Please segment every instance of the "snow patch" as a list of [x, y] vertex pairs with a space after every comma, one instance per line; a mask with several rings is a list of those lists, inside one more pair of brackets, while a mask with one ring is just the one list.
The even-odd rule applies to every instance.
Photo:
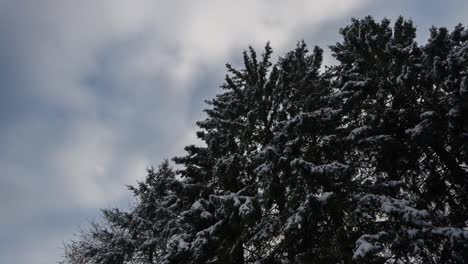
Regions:
[[334, 192], [324, 192], [322, 193], [317, 197], [318, 201], [323, 202], [321, 203], [326, 203], [328, 199], [334, 195]]

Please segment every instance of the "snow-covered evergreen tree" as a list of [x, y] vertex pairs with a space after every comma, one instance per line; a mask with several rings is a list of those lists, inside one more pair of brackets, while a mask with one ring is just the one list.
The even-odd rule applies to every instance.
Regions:
[[415, 42], [416, 30], [411, 21], [399, 17], [392, 26], [387, 18], [379, 22], [370, 17], [354, 20], [340, 31], [343, 39], [329, 48], [339, 63], [321, 70], [322, 50], [316, 46], [310, 53], [303, 41], [275, 63], [271, 62], [272, 49], [268, 43], [260, 58], [252, 48], [243, 53], [244, 69], [235, 69], [229, 65], [223, 93], [208, 101], [207, 118], [197, 123], [200, 129], [196, 134], [206, 145], [186, 147], [187, 155], [173, 159], [183, 168], [174, 172], [166, 161], [156, 170], [150, 168], [146, 180], [131, 188], [136, 198], [135, 206], [127, 211], [116, 209], [103, 210], [105, 218], [66, 246], [65, 263], [303, 263], [468, 263], [468, 30], [458, 24], [452, 32], [444, 28], [432, 28], [430, 39], [422, 46]]

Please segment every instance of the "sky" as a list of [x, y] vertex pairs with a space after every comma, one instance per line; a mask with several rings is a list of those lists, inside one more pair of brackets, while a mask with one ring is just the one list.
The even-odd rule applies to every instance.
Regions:
[[334, 0], [312, 1], [247, 0], [233, 1], [79, 0], [0, 0], [0, 263], [17, 264], [27, 263], [46, 264], [59, 262], [63, 253], [63, 243], [71, 239], [92, 220], [99, 220], [100, 208], [119, 207], [128, 208], [133, 201], [125, 186], [144, 178], [147, 166], [156, 166], [164, 159], [183, 154], [183, 146], [197, 142], [195, 122], [203, 118], [204, 101], [221, 92], [220, 86], [226, 73], [224, 63], [240, 64], [242, 51], [250, 45], [259, 50], [269, 40], [277, 56], [281, 56], [302, 39], [310, 46], [319, 45], [325, 49], [325, 64], [334, 63], [326, 46], [339, 41], [338, 29], [348, 24], [351, 17], [360, 18], [370, 14], [378, 20], [386, 17], [393, 21], [400, 15], [412, 19], [418, 30], [418, 43], [425, 43], [430, 26], [445, 26], [451, 29], [458, 23], [468, 24], [468, 1], [396, 0]]

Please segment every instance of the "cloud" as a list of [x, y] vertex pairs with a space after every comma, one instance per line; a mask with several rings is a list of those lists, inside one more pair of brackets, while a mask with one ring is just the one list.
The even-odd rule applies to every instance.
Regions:
[[309, 32], [317, 30], [321, 24], [342, 16], [364, 4], [365, 0], [349, 1], [297, 1], [293, 2], [271, 1], [240, 1], [236, 2], [220, 1], [179, 1], [176, 8], [159, 3], [158, 8], [171, 16], [164, 16], [163, 20], [157, 20], [155, 26], [144, 29], [139, 32], [146, 32], [144, 38], [138, 38], [138, 49], [129, 49], [130, 55], [124, 71], [150, 75], [161, 71], [173, 81], [176, 87], [186, 88], [190, 87], [189, 82], [197, 73], [197, 69], [206, 64], [214, 64], [221, 65], [235, 53], [251, 44], [257, 46], [263, 46], [269, 39], [277, 49], [283, 49], [300, 38], [300, 33], [295, 30], [307, 24]]
[[[116, 195], [113, 184], [111, 170], [113, 163], [116, 141], [116, 135], [109, 129], [98, 124], [90, 124], [85, 122], [81, 122], [71, 129], [71, 134], [67, 137], [72, 138], [72, 141], [67, 141], [52, 154], [51, 165], [54, 169], [54, 174], [63, 176], [58, 180], [63, 180], [59, 186], [67, 191], [65, 195], [73, 197], [71, 200], [79, 201], [81, 206], [91, 206], [95, 207], [101, 205], [104, 201], [108, 202], [108, 199], [116, 199]], [[120, 186], [116, 188], [119, 190]]]
[[[98, 206], [118, 197], [116, 189], [122, 183], [115, 168], [117, 164], [130, 164], [134, 156], [147, 156], [138, 160], [160, 162], [151, 158], [169, 157], [181, 151], [175, 150], [193, 138], [187, 135], [193, 124], [189, 107], [190, 91], [194, 86], [191, 82], [207, 67], [219, 67], [250, 44], [261, 46], [269, 39], [279, 51], [291, 45], [299, 38], [296, 29], [307, 25], [309, 31], [319, 30], [321, 24], [343, 15], [360, 6], [365, 1], [298, 1], [293, 4], [276, 1], [242, 1], [238, 3], [211, 1], [184, 1], [170, 4], [160, 1], [120, 1], [82, 1], [78, 2], [48, 1], [40, 5], [33, 1], [12, 6], [13, 13], [21, 13], [23, 20], [14, 24], [18, 31], [17, 41], [22, 43], [20, 60], [26, 86], [31, 87], [34, 98], [43, 104], [52, 105], [52, 111], [63, 112], [69, 119], [61, 130], [50, 132], [59, 134], [60, 146], [48, 149], [52, 156], [50, 160], [53, 177], [58, 178], [69, 198], [79, 204], [90, 206]], [[139, 147], [142, 153], [137, 155]]]
[[202, 101], [219, 92], [218, 87], [225, 73], [224, 62], [240, 63], [240, 52], [251, 44], [260, 50], [269, 39], [277, 55], [281, 55], [303, 37], [310, 44], [327, 45], [338, 37], [338, 28], [348, 22], [351, 16], [362, 16], [372, 13], [380, 18], [386, 16], [393, 18], [402, 13], [413, 18], [420, 29], [424, 30], [432, 24], [453, 26], [467, 12], [468, 4], [455, 1], [442, 6], [433, 1], [428, 3], [399, 1], [394, 2], [357, 0], [311, 1], [218, 1], [204, 0], [200, 1], [104, 0], [100, 1], [24, 0], [0, 1], [0, 84], [3, 92], [0, 100], [1, 134], [0, 167], [4, 168], [0, 183], [1, 226], [0, 243], [0, 262], [16, 264], [24, 262], [49, 263], [61, 254], [59, 241], [66, 239], [77, 229], [77, 225], [99, 214], [97, 208], [130, 204], [131, 198], [124, 186], [144, 178], [146, 166], [156, 165], [165, 158], [183, 154], [183, 146], [196, 142], [194, 122], [202, 117]]

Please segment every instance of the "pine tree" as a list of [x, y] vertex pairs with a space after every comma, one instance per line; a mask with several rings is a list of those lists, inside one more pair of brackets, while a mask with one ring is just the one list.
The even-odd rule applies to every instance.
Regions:
[[351, 24], [341, 29], [342, 40], [329, 47], [338, 64], [322, 69], [322, 49], [314, 47], [311, 53], [303, 41], [275, 63], [271, 62], [272, 49], [268, 43], [259, 59], [253, 48], [243, 52], [244, 68], [239, 70], [228, 64], [223, 93], [208, 101], [207, 118], [197, 123], [200, 129], [196, 134], [206, 145], [186, 147], [187, 155], [173, 159], [183, 168], [174, 172], [166, 160], [157, 170], [150, 169], [144, 182], [130, 188], [136, 198], [136, 205], [127, 212], [117, 209], [103, 210], [103, 223], [94, 224], [77, 239], [66, 246], [65, 263], [355, 263], [468, 263], [468, 98], [468, 31], [460, 24], [451, 32], [445, 28], [432, 28], [430, 39], [422, 46], [415, 42], [416, 30], [412, 22], [399, 17], [392, 26], [387, 18], [377, 23], [371, 16], [363, 19], [352, 19]]

